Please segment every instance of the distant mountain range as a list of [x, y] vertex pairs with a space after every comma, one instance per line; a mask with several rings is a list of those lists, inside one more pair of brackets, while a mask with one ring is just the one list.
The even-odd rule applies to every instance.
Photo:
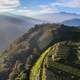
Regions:
[[[61, 12], [59, 13], [50, 13], [36, 16], [37, 19], [44, 20], [50, 23], [61, 23], [67, 20], [78, 19], [80, 19], [80, 15], [71, 13]], [[76, 20], [75, 24], [77, 22]]]
[[39, 20], [28, 17], [21, 16], [9, 14], [4, 14], [2, 15], [1, 13], [0, 18], [0, 48], [1, 50], [5, 48], [6, 48], [6, 45], [7, 47], [9, 43], [14, 40], [18, 37], [25, 33], [27, 31], [36, 24], [38, 24], [43, 23]]
[[63, 24], [71, 26], [80, 26], [80, 19], [74, 18], [76, 19], [67, 20], [62, 22]]

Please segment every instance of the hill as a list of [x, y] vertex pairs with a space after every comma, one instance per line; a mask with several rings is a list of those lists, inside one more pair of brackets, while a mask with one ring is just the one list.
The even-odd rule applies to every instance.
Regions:
[[[51, 80], [55, 79], [56, 80], [54, 76], [61, 77], [57, 79], [59, 80], [62, 79], [65, 80], [66, 70], [64, 68], [73, 69], [74, 69], [74, 73], [73, 74], [69, 71], [66, 73], [70, 74], [66, 76], [68, 77], [72, 77], [72, 76], [76, 78], [80, 77], [76, 71], [76, 70], [79, 71], [79, 65], [80, 67], [79, 58], [79, 54], [80, 34], [80, 28], [78, 27], [71, 27], [59, 24], [44, 24], [40, 25], [35, 25], [35, 27], [30, 29], [30, 30], [21, 37], [14, 41], [10, 46], [10, 47], [5, 50], [0, 56], [0, 80], [8, 80], [6, 79], [13, 80], [17, 80], [15, 79], [22, 80]], [[58, 71], [60, 71], [64, 75], [60, 76], [59, 76]], [[64, 64], [64, 66], [63, 70], [59, 67], [58, 66], [63, 66]], [[67, 78], [67, 80], [72, 80], [71, 78]], [[51, 76], [53, 76], [53, 79], [51, 79]], [[65, 71], [65, 75], [64, 73]], [[57, 65], [57, 68], [56, 66]], [[55, 69], [56, 68], [58, 69]], [[64, 79], [63, 78], [64, 76]]]

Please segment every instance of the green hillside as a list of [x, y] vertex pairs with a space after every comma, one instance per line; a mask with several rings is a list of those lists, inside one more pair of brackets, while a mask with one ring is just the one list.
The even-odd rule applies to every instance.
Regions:
[[[64, 42], [60, 42], [51, 47], [50, 47], [44, 52], [42, 54], [35, 64], [34, 65], [31, 70], [30, 76], [30, 80], [68, 80], [66, 79], [71, 80], [79, 80], [80, 78], [80, 70], [78, 66], [80, 66], [80, 58], [79, 60], [80, 54], [79, 56], [80, 52], [79, 54], [80, 48], [80, 42], [67, 41], [67, 43], [65, 40]], [[69, 55], [70, 57], [72, 61], [70, 62], [68, 58], [69, 58]], [[71, 52], [69, 54], [69, 51], [73, 51]], [[77, 51], [76, 52], [76, 53], [73, 52]], [[71, 54], [72, 54], [71, 57], [70, 54]], [[53, 57], [54, 55], [54, 59]], [[62, 47], [64, 48], [61, 48]]]
[[41, 72], [39, 71], [42, 70], [40, 71], [44, 70], [40, 68], [43, 68], [45, 66], [42, 66], [44, 62], [44, 60], [46, 56], [46, 54], [47, 56], [51, 49], [52, 48], [50, 48], [48, 49], [43, 53], [42, 54], [35, 64], [32, 68], [30, 76], [30, 80], [37, 80], [39, 77]]
[[4, 52], [0, 54], [0, 80], [79, 80], [80, 66], [80, 28], [78, 27], [64, 26], [66, 25], [60, 24], [42, 24], [40, 25], [34, 25], [36, 26], [32, 28], [26, 33], [22, 36], [16, 40], [11, 44], [10, 45]]

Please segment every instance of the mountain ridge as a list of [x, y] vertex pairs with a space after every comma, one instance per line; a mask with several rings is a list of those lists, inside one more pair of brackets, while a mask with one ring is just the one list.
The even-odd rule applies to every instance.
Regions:
[[[13, 42], [8, 49], [3, 52], [1, 56], [0, 54], [0, 64], [1, 62], [0, 71], [0, 78], [3, 80], [9, 79], [10, 80], [14, 80], [18, 78], [20, 80], [20, 79], [22, 80], [26, 80], [24, 79], [28, 80], [29, 78], [31, 69], [32, 69], [40, 57], [43, 53], [45, 51], [49, 48], [49, 47], [54, 46], [55, 49], [56, 47], [55, 51], [56, 55], [55, 61], [60, 60], [62, 61], [60, 62], [66, 61], [66, 55], [61, 55], [63, 56], [58, 57], [61, 53], [58, 51], [66, 52], [62, 54], [65, 54], [69, 52], [65, 50], [68, 50], [72, 48], [67, 49], [69, 48], [68, 47], [73, 45], [74, 44], [78, 45], [79, 48], [78, 42], [80, 41], [80, 28], [78, 27], [73, 27], [67, 26], [60, 24], [45, 24], [41, 25], [36, 25], [34, 26], [36, 27], [32, 28], [20, 38]], [[47, 80], [51, 80], [48, 77], [49, 77], [48, 73], [50, 72], [45, 72], [47, 73]], [[43, 70], [43, 69], [45, 70], [43, 65], [42, 72], [42, 74], [45, 73]], [[50, 55], [52, 51], [53, 50], [49, 51], [49, 57]], [[72, 58], [73, 59], [72, 62], [76, 61]], [[52, 59], [52, 56], [49, 58]], [[41, 76], [43, 77], [44, 76], [45, 78], [45, 75]], [[72, 51], [74, 51], [73, 48]], [[53, 56], [54, 58], [54, 53]], [[62, 57], [65, 56], [64, 58]], [[62, 59], [63, 59], [65, 60], [61, 60]], [[66, 45], [67, 43], [67, 47]], [[57, 45], [55, 46], [53, 45]], [[71, 62], [70, 64], [72, 64]], [[8, 75], [7, 73], [8, 71]], [[64, 50], [66, 51], [63, 51]]]

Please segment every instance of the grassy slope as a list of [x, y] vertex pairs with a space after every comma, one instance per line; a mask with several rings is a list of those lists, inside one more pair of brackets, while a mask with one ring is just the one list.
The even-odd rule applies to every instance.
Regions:
[[[52, 48], [54, 47], [48, 47], [50, 48], [46, 49], [46, 51], [42, 53], [42, 54], [35, 64], [32, 68], [30, 76], [30, 80], [46, 80], [46, 77], [45, 73], [46, 75], [45, 70], [45, 66], [44, 66], [46, 62], [46, 58], [48, 54], [49, 56], [49, 52], [50, 54], [53, 49], [54, 52], [55, 48], [56, 47]], [[53, 71], [55, 67], [57, 69], [59, 69], [64, 72], [66, 72], [72, 75], [80, 77], [80, 70], [76, 68], [71, 67], [66, 65], [57, 63], [56, 62], [52, 64], [49, 64], [51, 71], [52, 69]], [[75, 46], [73, 47], [76, 48], [78, 51], [79, 46], [79, 42], [74, 42], [70, 43], [68, 44], [67, 42], [67, 45]], [[77, 45], [77, 49], [76, 47]], [[79, 48], [79, 50], [80, 50], [80, 49]], [[53, 64], [54, 64], [54, 65], [53, 66]], [[50, 65], [51, 65], [52, 66], [50, 66]], [[62, 69], [62, 67], [63, 67], [63, 68]], [[53, 67], [54, 67], [54, 68], [53, 68]]]
[[61, 64], [57, 62], [50, 62], [49, 67], [48, 65], [49, 69], [53, 70], [56, 69], [57, 69], [64, 72], [75, 76], [80, 77], [80, 69], [75, 68], [67, 65]]
[[[52, 49], [52, 47], [50, 47], [46, 51], [42, 53], [42, 55], [40, 57], [33, 67], [31, 71], [31, 74], [30, 74], [30, 80], [38, 80], [39, 77], [40, 75], [41, 66], [42, 66], [44, 60], [47, 55], [50, 51]], [[46, 77], [43, 75], [44, 78], [43, 79]], [[44, 72], [42, 72], [42, 75]], [[43, 69], [42, 71], [44, 71]], [[43, 68], [44, 69], [44, 68]]]

